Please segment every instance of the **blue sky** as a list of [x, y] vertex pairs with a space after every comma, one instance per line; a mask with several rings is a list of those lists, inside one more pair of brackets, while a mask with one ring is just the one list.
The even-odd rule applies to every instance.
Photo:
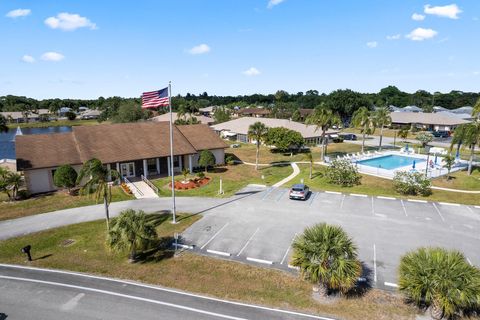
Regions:
[[313, 89], [327, 93], [338, 88], [348, 88], [364, 92], [375, 92], [391, 83], [410, 93], [419, 89], [443, 92], [453, 90], [480, 91], [480, 0], [457, 1], [377, 0], [350, 1], [334, 0], [157, 0], [115, 1], [111, 0], [23, 1], [0, 1], [0, 95], [8, 94], [25, 95], [37, 98], [93, 98], [117, 95], [127, 97], [140, 96], [141, 92], [164, 87], [171, 79], [174, 94], [199, 93], [206, 91], [210, 94], [225, 95], [272, 93], [279, 89], [295, 92]]

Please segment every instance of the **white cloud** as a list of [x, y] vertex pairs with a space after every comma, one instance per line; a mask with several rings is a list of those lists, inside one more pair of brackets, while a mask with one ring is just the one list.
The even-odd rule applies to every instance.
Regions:
[[33, 63], [35, 62], [35, 58], [30, 55], [24, 55], [21, 60], [24, 62], [29, 63]]
[[368, 42], [366, 43], [367, 47], [372, 48], [376, 48], [378, 45], [379, 44], [375, 41], [370, 41], [372, 42]]
[[267, 7], [268, 8], [270, 9], [279, 4], [285, 1], [283, 0], [269, 0]]
[[255, 76], [260, 75], [260, 71], [256, 68], [254, 67], [252, 67], [242, 72], [244, 75], [249, 76]]
[[425, 19], [425, 15], [420, 14], [416, 13], [413, 13], [411, 17], [413, 19], [411, 20], [419, 21], [423, 21]]
[[194, 55], [203, 54], [207, 53], [211, 51], [211, 48], [206, 44], [202, 44], [195, 46], [187, 51], [191, 54]]
[[46, 61], [50, 61], [57, 62], [62, 60], [66, 57], [65, 56], [57, 52], [45, 52], [41, 57], [42, 60]]
[[480, 71], [475, 71], [474, 70], [473, 75], [476, 76], [480, 75]]
[[421, 41], [433, 38], [434, 37], [438, 34], [438, 32], [432, 29], [418, 28], [408, 34], [406, 37], [414, 41]]
[[397, 40], [401, 38], [401, 34], [396, 34], [394, 35], [387, 35], [386, 38], [388, 40]]
[[458, 19], [458, 13], [459, 15], [462, 11], [456, 4], [452, 4], [443, 6], [432, 6], [428, 4], [424, 6], [424, 13], [452, 19]]
[[64, 31], [71, 31], [75, 30], [79, 28], [88, 28], [92, 30], [97, 28], [95, 23], [91, 22], [88, 18], [76, 14], [64, 13], [60, 13], [55, 17], [49, 17], [43, 22], [48, 26], [53, 29], [60, 29]]
[[15, 18], [27, 16], [31, 14], [31, 10], [29, 9], [16, 9], [7, 13], [6, 16], [7, 17], [11, 18]]

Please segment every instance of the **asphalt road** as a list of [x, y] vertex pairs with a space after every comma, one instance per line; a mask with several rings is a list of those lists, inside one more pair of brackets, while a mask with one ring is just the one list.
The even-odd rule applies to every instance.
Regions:
[[284, 310], [233, 302], [177, 291], [171, 289], [112, 279], [96, 277], [82, 274], [40, 269], [28, 268], [17, 266], [0, 265], [0, 319], [34, 319], [38, 320], [75, 319], [181, 319], [189, 320], [224, 319], [240, 320], [247, 319], [296, 319], [301, 320], [317, 319], [332, 320], [332, 319]]

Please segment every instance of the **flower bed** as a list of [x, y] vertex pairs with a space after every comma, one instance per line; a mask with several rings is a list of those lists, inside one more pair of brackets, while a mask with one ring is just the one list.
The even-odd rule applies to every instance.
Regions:
[[[212, 178], [206, 177], [200, 179], [198, 178], [189, 180], [185, 183], [182, 181], [175, 181], [175, 190], [188, 190], [198, 188], [209, 183], [211, 179]], [[168, 188], [171, 188], [171, 181], [168, 185]]]
[[120, 183], [122, 184], [120, 185], [122, 189], [126, 194], [131, 195], [132, 193], [132, 192], [128, 185], [124, 183]]

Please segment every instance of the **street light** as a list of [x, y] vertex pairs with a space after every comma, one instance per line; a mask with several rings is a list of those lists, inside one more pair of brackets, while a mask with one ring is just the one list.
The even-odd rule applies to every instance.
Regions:
[[431, 146], [427, 145], [425, 146], [425, 150], [427, 153], [427, 159], [425, 173], [425, 174], [428, 179], [428, 174], [429, 158], [430, 150]]

